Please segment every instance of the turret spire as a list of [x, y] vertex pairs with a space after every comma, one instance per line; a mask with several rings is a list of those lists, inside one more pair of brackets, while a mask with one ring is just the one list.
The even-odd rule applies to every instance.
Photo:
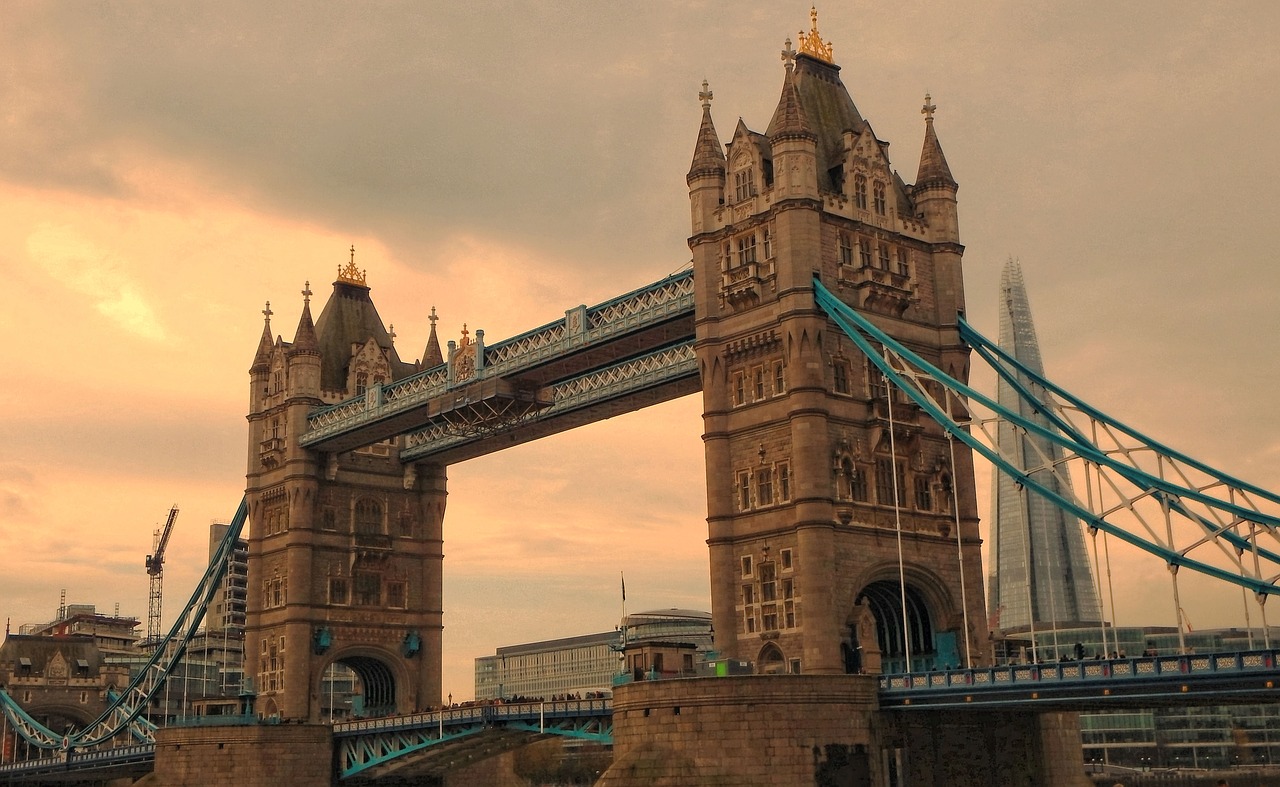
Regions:
[[936, 185], [954, 188], [957, 185], [952, 175], [934, 129], [934, 114], [937, 108], [933, 103], [930, 95], [926, 93], [925, 102], [920, 112], [925, 115], [926, 125], [925, 136], [916, 183], [917, 188]]
[[686, 181], [692, 183], [693, 179], [702, 175], [715, 175], [724, 176], [726, 165], [725, 155], [713, 123], [710, 108], [713, 95], [706, 80], [702, 84], [702, 90], [698, 95], [703, 107], [703, 113], [692, 163]]
[[319, 355], [320, 353], [318, 340], [309, 307], [310, 299], [312, 293], [307, 280], [301, 293], [304, 298], [304, 305], [292, 346], [289, 351], [290, 356], [305, 353]]
[[421, 361], [421, 367], [425, 369], [440, 365], [444, 361], [438, 338], [436, 324], [438, 320], [435, 307], [432, 306], [429, 318], [430, 326], [429, 337]]
[[274, 344], [271, 329], [270, 319], [273, 313], [270, 307], [271, 302], [267, 301], [262, 312], [264, 316], [264, 329], [250, 371], [264, 371], [268, 369], [270, 364], [270, 357]]

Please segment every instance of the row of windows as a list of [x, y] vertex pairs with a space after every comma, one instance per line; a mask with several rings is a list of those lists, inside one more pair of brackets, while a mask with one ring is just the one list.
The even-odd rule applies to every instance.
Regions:
[[381, 574], [357, 571], [350, 577], [330, 577], [328, 591], [328, 603], [332, 605], [347, 606], [382, 607], [394, 609], [405, 609], [408, 605], [406, 581], [383, 581]]
[[737, 473], [736, 482], [738, 505], [740, 511], [747, 511], [789, 502], [792, 494], [789, 462], [779, 462], [769, 466], [741, 470]]
[[734, 372], [731, 379], [733, 402], [735, 407], [785, 394], [787, 389], [784, 363], [779, 360], [767, 365], [756, 366], [748, 370]]
[[905, 277], [910, 277], [910, 251], [904, 247], [894, 247], [884, 241], [875, 242], [874, 248], [870, 238], [863, 236], [855, 237], [841, 230], [838, 237], [839, 264], [844, 267], [876, 268]]
[[263, 638], [260, 642], [260, 665], [258, 679], [260, 688], [265, 691], [284, 690], [285, 636], [277, 637]]
[[[772, 562], [767, 560], [755, 563], [752, 555], [741, 555], [741, 565], [742, 577], [746, 578], [753, 577], [755, 568], [758, 564], [763, 581], [766, 574], [766, 567], [768, 567], [767, 574], [771, 581], [774, 574]], [[780, 549], [778, 562], [783, 573], [793, 571], [793, 551], [789, 548]]]
[[[887, 187], [885, 182], [876, 179], [872, 184], [872, 203], [876, 214], [883, 216], [887, 214]], [[856, 207], [862, 210], [868, 210], [868, 178], [864, 175], [858, 174], [854, 176], [853, 196]]]
[[759, 631], [769, 632], [798, 627], [798, 609], [794, 601], [789, 600], [780, 604], [761, 604], [758, 608], [753, 606], [744, 609], [743, 626], [745, 633], [755, 633]]
[[726, 240], [722, 246], [721, 267], [725, 271], [738, 267], [754, 264], [762, 260], [768, 261], [774, 259], [774, 241], [771, 229], [767, 225], [756, 230], [748, 231], [731, 240]]
[[[837, 481], [837, 498], [843, 500], [857, 502], [870, 502], [868, 476], [874, 469], [874, 482], [875, 502], [882, 505], [894, 505], [896, 492], [896, 505], [907, 508], [909, 491], [905, 465], [900, 462], [896, 464], [889, 457], [878, 457], [874, 463], [874, 467], [860, 467], [847, 457], [841, 461]], [[950, 499], [945, 492], [949, 489], [949, 480], [945, 475], [939, 478], [926, 474], [916, 474], [911, 478], [914, 492], [914, 508], [923, 511], [950, 511]]]

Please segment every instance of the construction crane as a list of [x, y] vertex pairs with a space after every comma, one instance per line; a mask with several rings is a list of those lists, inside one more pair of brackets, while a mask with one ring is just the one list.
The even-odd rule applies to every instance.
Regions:
[[171, 508], [164, 528], [154, 530], [153, 553], [147, 556], [145, 563], [150, 582], [147, 639], [148, 645], [158, 643], [161, 637], [162, 597], [162, 579], [164, 554], [174, 526], [179, 508], [174, 504]]

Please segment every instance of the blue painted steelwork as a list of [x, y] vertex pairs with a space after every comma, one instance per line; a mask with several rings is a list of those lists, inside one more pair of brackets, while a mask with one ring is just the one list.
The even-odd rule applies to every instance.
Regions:
[[[697, 357], [693, 349], [693, 339], [614, 364], [556, 384], [552, 386], [552, 403], [547, 407], [531, 411], [516, 421], [504, 424], [504, 431], [523, 425], [548, 422], [574, 412], [629, 396], [650, 389], [698, 377]], [[431, 427], [408, 434], [400, 457], [405, 463], [486, 438], [490, 432], [474, 429], [459, 429], [448, 423], [437, 423]]]
[[201, 624], [209, 604], [221, 589], [229, 557], [247, 519], [247, 502], [242, 498], [235, 514], [209, 565], [187, 604], [168, 634], [156, 647], [155, 651], [127, 687], [113, 699], [101, 715], [83, 729], [60, 733], [49, 729], [32, 718], [4, 689], [0, 689], [0, 707], [12, 727], [31, 745], [41, 749], [71, 751], [110, 745], [116, 736], [126, 731], [137, 739], [153, 741], [155, 726], [143, 716], [152, 699], [162, 688], [165, 680], [181, 659], [189, 642]]
[[593, 699], [589, 700], [519, 703], [462, 707], [410, 715], [351, 721], [333, 725], [340, 778], [350, 778], [402, 757], [466, 739], [489, 730], [502, 729], [542, 735], [557, 735], [602, 743], [612, 743], [612, 699]]
[[[1132, 450], [1104, 451], [1069, 424], [1065, 432], [1026, 419], [930, 364], [842, 302], [815, 279], [815, 301], [888, 379], [948, 432], [1026, 488], [1040, 494], [1095, 529], [1103, 531], [1163, 559], [1173, 569], [1185, 567], [1246, 588], [1261, 596], [1280, 595], [1280, 574], [1263, 575], [1260, 565], [1249, 571], [1241, 558], [1246, 549], [1260, 561], [1272, 558], [1272, 553], [1257, 546], [1257, 536], [1263, 533], [1275, 536], [1277, 519], [1235, 501], [1248, 496], [1257, 487], [1241, 487], [1222, 482], [1228, 491], [1226, 499], [1144, 470], [1133, 463]], [[1039, 482], [1028, 469], [1016, 465], [991, 445], [977, 439], [970, 430], [975, 423], [967, 415], [975, 403], [1022, 429], [1061, 445], [1067, 454], [1132, 485], [1137, 492], [1124, 497], [1121, 504], [1099, 514]], [[1134, 503], [1143, 498], [1154, 500], [1166, 511], [1195, 523], [1198, 536], [1182, 549], [1161, 538], [1134, 510]], [[1209, 544], [1218, 546], [1230, 557], [1233, 550], [1237, 573], [1187, 555], [1194, 549]], [[1107, 519], [1112, 514], [1135, 516], [1146, 532], [1146, 537]], [[1206, 507], [1209, 515], [1187, 515], [1187, 500]], [[1251, 527], [1248, 537], [1234, 531], [1231, 538], [1218, 538], [1233, 528]], [[943, 403], [939, 402], [930, 389], [943, 390]], [[952, 416], [952, 412], [964, 413], [963, 424]], [[1214, 523], [1208, 535], [1204, 533], [1207, 523]], [[1217, 521], [1223, 514], [1229, 518], [1225, 524]], [[1230, 478], [1218, 472], [1217, 478]]]
[[1147, 707], [1164, 702], [1221, 704], [1231, 701], [1262, 702], [1280, 700], [1280, 649], [1243, 652], [1153, 656], [1014, 665], [880, 676], [880, 707], [899, 710], [921, 710], [953, 707], [980, 708], [1044, 706], [1096, 710], [1120, 706]]
[[154, 764], [155, 743], [142, 743], [94, 751], [63, 751], [52, 757], [0, 765], [0, 780], [7, 784], [29, 781], [44, 782], [52, 777], [67, 774], [84, 774], [88, 772], [103, 774], [126, 767], [137, 767], [141, 770], [144, 765], [148, 771]]
[[302, 446], [313, 446], [421, 407], [457, 385], [471, 384], [480, 380], [507, 377], [570, 354], [615, 340], [619, 337], [693, 314], [693, 271], [684, 271], [592, 307], [580, 307], [568, 310], [564, 318], [484, 348], [475, 376], [456, 383], [452, 380], [447, 363], [395, 382], [371, 387], [362, 395], [328, 407], [317, 408], [308, 415], [308, 430], [299, 441]]

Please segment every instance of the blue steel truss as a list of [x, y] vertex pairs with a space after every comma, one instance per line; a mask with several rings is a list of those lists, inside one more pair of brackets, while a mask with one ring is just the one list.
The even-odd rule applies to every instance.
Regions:
[[456, 745], [468, 738], [496, 730], [503, 730], [536, 735], [556, 735], [607, 744], [612, 742], [612, 699], [598, 699], [474, 706], [404, 716], [358, 720], [334, 725], [334, 732], [340, 779], [356, 777], [382, 765], [449, 744]]
[[[1280, 496], [1238, 480], [1140, 434], [1022, 366], [960, 319], [961, 337], [1031, 405], [1049, 415], [1050, 429], [1027, 419], [940, 370], [841, 301], [815, 279], [815, 301], [896, 388], [953, 436], [1022, 485], [1079, 518], [1094, 533], [1100, 530], [1161, 558], [1174, 575], [1184, 567], [1251, 590], [1262, 604], [1267, 596], [1280, 594], [1280, 555], [1273, 551], [1280, 525]], [[1056, 462], [1047, 456], [1025, 458], [1025, 463], [1041, 462], [1037, 467], [1023, 466], [1018, 457], [1003, 455], [993, 430], [1000, 420], [1062, 446], [1064, 457]], [[1068, 482], [1053, 488], [1042, 481], [1044, 470], [1064, 481], [1072, 476], [1073, 467], [1086, 493], [1083, 501]], [[979, 407], [990, 415], [974, 417]]]
[[98, 718], [82, 729], [63, 732], [50, 730], [30, 716], [4, 689], [0, 688], [0, 705], [12, 728], [30, 744], [41, 749], [59, 749], [65, 752], [77, 749], [88, 749], [109, 745], [123, 734], [144, 742], [154, 742], [155, 725], [145, 718], [144, 713], [184, 654], [186, 647], [202, 623], [208, 606], [221, 588], [230, 556], [247, 518], [247, 502], [242, 499], [224, 537], [186, 606], [165, 638], [156, 645], [154, 652], [128, 686], [118, 693], [112, 691], [108, 693], [109, 705]]
[[1048, 710], [1099, 710], [1122, 707], [1147, 708], [1161, 704], [1225, 704], [1231, 702], [1255, 703], [1280, 700], [1280, 651], [1273, 649], [1243, 652], [1149, 656], [958, 669], [925, 673], [881, 675], [879, 697], [882, 709], [921, 710], [948, 708], [1038, 707]]

